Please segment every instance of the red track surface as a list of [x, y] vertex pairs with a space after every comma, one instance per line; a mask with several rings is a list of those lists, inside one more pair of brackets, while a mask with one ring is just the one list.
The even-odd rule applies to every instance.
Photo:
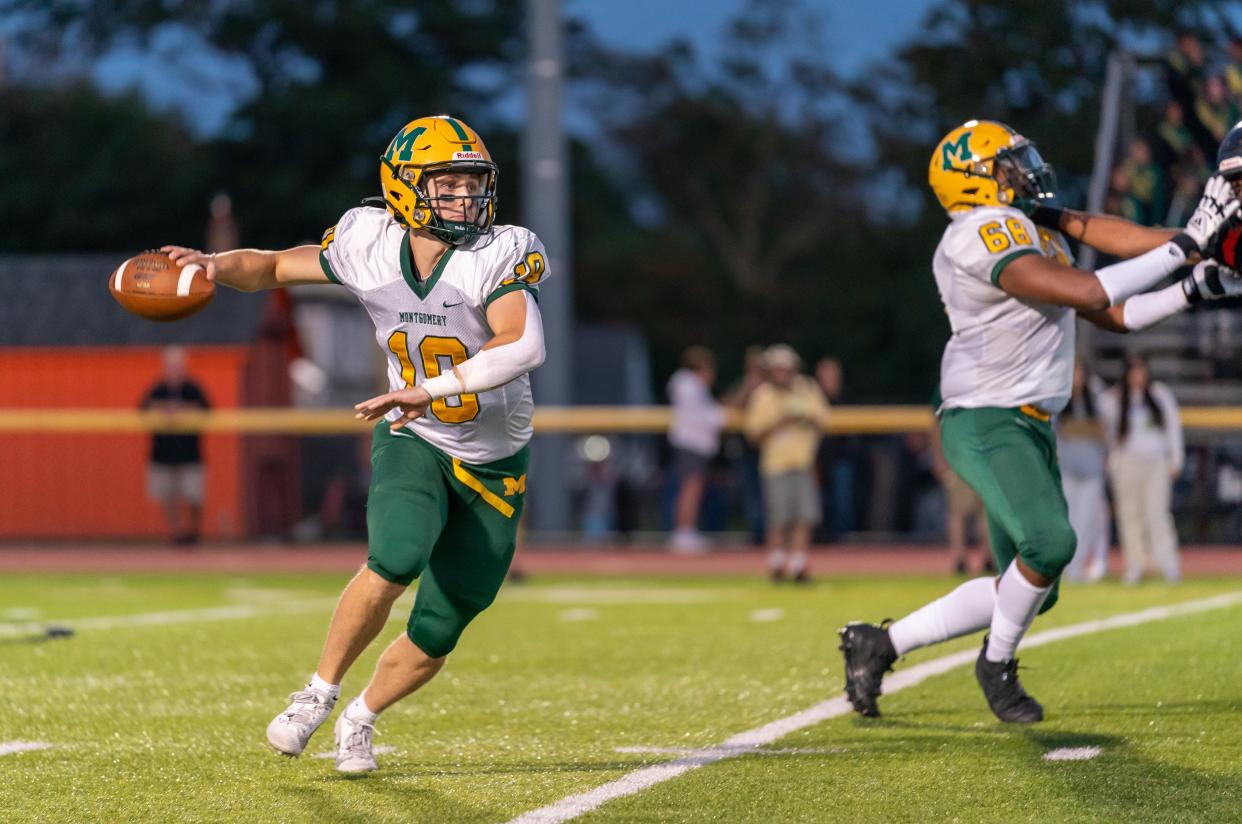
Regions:
[[[68, 547], [61, 545], [0, 545], [0, 572], [313, 572], [351, 572], [366, 560], [366, 550], [362, 543], [317, 546], [211, 545], [191, 550], [164, 546], [98, 545]], [[588, 547], [530, 547], [521, 552], [515, 565], [532, 574], [633, 575], [762, 575], [765, 570], [763, 553], [752, 551], [720, 551], [698, 556], [674, 555], [660, 547], [596, 546]], [[811, 570], [817, 576], [858, 575], [946, 575], [949, 565], [947, 551], [940, 547], [839, 545], [817, 549], [812, 553]], [[1242, 575], [1242, 547], [1184, 547], [1181, 556], [1186, 577]], [[1112, 571], [1120, 570], [1120, 557], [1115, 551], [1110, 560]]]

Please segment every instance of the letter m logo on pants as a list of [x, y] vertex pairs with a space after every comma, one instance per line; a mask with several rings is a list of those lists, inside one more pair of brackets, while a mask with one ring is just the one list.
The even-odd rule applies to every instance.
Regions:
[[526, 480], [527, 476], [524, 474], [517, 478], [503, 478], [505, 488], [504, 495], [507, 497], [519, 494], [524, 494], [526, 491]]

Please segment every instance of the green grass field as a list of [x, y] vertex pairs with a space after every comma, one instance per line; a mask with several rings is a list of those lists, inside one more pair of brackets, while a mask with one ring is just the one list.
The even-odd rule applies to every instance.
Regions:
[[[704, 748], [841, 694], [841, 663], [833, 630], [848, 619], [898, 616], [949, 588], [948, 579], [839, 579], [796, 590], [743, 579], [546, 579], [507, 588], [496, 605], [475, 622], [438, 680], [380, 718], [378, 745], [390, 747], [377, 774], [361, 778], [339, 777], [328, 759], [332, 731], [326, 725], [300, 760], [281, 758], [265, 745], [264, 727], [312, 670], [341, 576], [67, 576], [17, 575], [0, 580], [0, 620], [67, 620], [80, 628], [72, 639], [32, 642], [19, 634], [0, 635], [0, 682], [8, 708], [0, 719], [0, 742], [46, 742], [49, 749], [0, 755], [0, 821], [499, 822], [606, 783], [642, 766], [675, 759], [677, 754], [618, 752], [619, 748]], [[786, 736], [762, 751], [714, 763], [600, 807], [581, 821], [1153, 821], [1242, 821], [1242, 606], [1235, 606], [1060, 641], [1022, 653], [1025, 684], [1046, 706], [1049, 720], [1032, 728], [1002, 728], [989, 713], [966, 666], [882, 698], [883, 719], [833, 718]], [[1034, 631], [1242, 590], [1242, 579], [1164, 585], [1071, 587]], [[1044, 753], [1063, 747], [1099, 747], [1099, 756], [1085, 761], [1047, 762]], [[911, 655], [900, 668], [979, 645], [970, 638]], [[343, 685], [348, 698], [363, 687], [377, 652], [369, 652]], [[399, 633], [409, 606], [401, 601], [387, 634]]]

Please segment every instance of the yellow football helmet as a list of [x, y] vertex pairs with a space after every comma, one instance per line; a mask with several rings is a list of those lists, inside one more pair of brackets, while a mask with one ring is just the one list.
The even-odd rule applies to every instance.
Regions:
[[1055, 197], [1056, 184], [1053, 170], [1041, 157], [1033, 144], [1009, 127], [999, 122], [971, 120], [949, 132], [937, 145], [929, 164], [929, 184], [944, 209], [950, 214], [979, 206], [1024, 205], [1022, 201], [1041, 201]]
[[[380, 177], [383, 196], [387, 210], [397, 222], [413, 229], [424, 230], [448, 244], [456, 246], [490, 231], [495, 217], [497, 167], [478, 134], [461, 121], [446, 114], [415, 119], [406, 124], [393, 139], [381, 158]], [[433, 174], [447, 171], [480, 175], [482, 179], [477, 195], [434, 197], [430, 195], [426, 182]], [[445, 219], [436, 208], [441, 200], [473, 201], [464, 221]]]

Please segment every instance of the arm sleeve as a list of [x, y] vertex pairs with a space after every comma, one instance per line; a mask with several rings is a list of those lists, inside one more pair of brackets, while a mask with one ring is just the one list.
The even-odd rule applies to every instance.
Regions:
[[522, 336], [516, 341], [489, 349], [483, 349], [449, 371], [426, 381], [421, 385], [433, 399], [486, 391], [504, 385], [543, 364], [545, 349], [541, 318], [536, 301], [529, 293], [526, 297], [526, 318]]
[[1122, 304], [1122, 321], [1127, 330], [1138, 331], [1149, 327], [1188, 308], [1189, 303], [1181, 284], [1176, 283], [1163, 289], [1130, 297]]
[[956, 219], [951, 237], [944, 251], [955, 266], [972, 277], [999, 287], [998, 279], [1005, 266], [1017, 258], [1031, 254], [1041, 254], [1038, 229], [1028, 217], [1016, 209], [986, 209], [977, 211]]
[[1101, 268], [1094, 273], [1108, 296], [1110, 305], [1114, 306], [1154, 285], [1183, 265], [1186, 259], [1185, 253], [1178, 244], [1171, 241], [1136, 257]]

